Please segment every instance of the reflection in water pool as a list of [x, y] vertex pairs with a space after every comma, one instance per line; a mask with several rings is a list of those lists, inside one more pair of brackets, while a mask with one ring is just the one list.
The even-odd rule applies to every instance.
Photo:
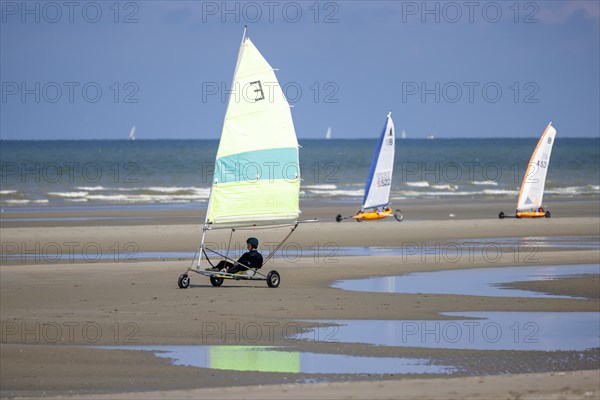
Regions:
[[[387, 346], [483, 350], [530, 350], [553, 351], [565, 350], [580, 351], [600, 347], [600, 314], [595, 312], [448, 312], [441, 315], [476, 319], [437, 320], [348, 320], [314, 321], [318, 324], [339, 324], [326, 338], [320, 337], [319, 340], [325, 341], [351, 343], [362, 343]], [[313, 328], [295, 337], [301, 340], [314, 341], [320, 328]]]
[[331, 287], [347, 290], [372, 292], [442, 294], [502, 297], [513, 297], [566, 298], [571, 296], [552, 295], [524, 290], [503, 288], [498, 285], [510, 282], [544, 280], [555, 279], [573, 275], [600, 274], [600, 264], [592, 264], [588, 265], [564, 265], [525, 267], [511, 267], [481, 268], [414, 273], [398, 276], [336, 281]]
[[433, 364], [429, 359], [378, 357], [368, 357], [332, 354], [286, 351], [281, 347], [261, 346], [206, 346], [101, 346], [95, 347], [101, 349], [134, 350], [150, 351], [159, 357], [172, 359], [174, 365], [188, 366], [226, 370], [272, 372], [323, 374], [447, 374], [457, 371], [454, 367]]

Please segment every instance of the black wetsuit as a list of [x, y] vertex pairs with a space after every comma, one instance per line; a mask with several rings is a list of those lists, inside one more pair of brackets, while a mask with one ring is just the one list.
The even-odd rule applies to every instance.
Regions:
[[235, 265], [235, 267], [232, 263], [225, 261], [220, 261], [216, 268], [222, 269], [226, 267], [228, 268], [227, 272], [231, 273], [235, 273], [249, 269], [245, 267], [260, 269], [263, 263], [263, 258], [261, 254], [255, 249], [250, 251], [245, 253], [239, 258], [237, 262], [244, 265]]

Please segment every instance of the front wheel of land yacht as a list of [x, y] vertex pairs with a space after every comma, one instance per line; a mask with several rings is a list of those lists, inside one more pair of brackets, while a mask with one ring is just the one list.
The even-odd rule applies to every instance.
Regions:
[[404, 217], [403, 214], [400, 209], [396, 209], [394, 212], [394, 216], [397, 221], [400, 222], [402, 221]]
[[341, 222], [343, 217], [341, 216], [343, 215], [338, 214], [335, 219], [337, 223], [338, 222]]
[[179, 276], [178, 280], [178, 284], [179, 288], [184, 289], [185, 289], [189, 286], [190, 280], [189, 276], [187, 274], [183, 274]]
[[545, 212], [545, 217], [547, 218], [551, 218], [551, 213], [548, 211]]
[[504, 212], [500, 212], [498, 216], [500, 218], [498, 219], [503, 219], [505, 217], [505, 213]]
[[274, 270], [273, 270], [268, 273], [267, 278], [267, 282], [268, 286], [272, 288], [276, 288], [279, 286], [280, 282], [280, 276], [278, 272]]
[[224, 279], [223, 278], [219, 278], [214, 276], [210, 276], [210, 280], [211, 284], [215, 287], [220, 287], [223, 283]]

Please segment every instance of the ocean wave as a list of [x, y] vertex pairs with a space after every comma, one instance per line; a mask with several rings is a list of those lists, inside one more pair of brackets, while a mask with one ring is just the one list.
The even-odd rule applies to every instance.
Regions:
[[337, 186], [333, 184], [318, 184], [316, 185], [310, 185], [302, 186], [302, 189], [317, 190], [333, 190], [337, 189]]
[[15, 190], [0, 190], [0, 195], [4, 195], [15, 194], [18, 192]]
[[[106, 190], [108, 189], [102, 186], [95, 186], [91, 187], [83, 186], [81, 187], [76, 187], [77, 190], [88, 191], [99, 191]], [[109, 188], [108, 190], [110, 190]]]
[[473, 185], [480, 186], [498, 186], [498, 182], [494, 181], [487, 180], [485, 181], [473, 181], [469, 182]]
[[79, 192], [48, 192], [47, 194], [50, 196], [60, 197], [67, 198], [80, 198], [85, 197], [89, 194], [86, 192], [81, 191]]
[[486, 195], [505, 195], [518, 196], [520, 191], [516, 190], [504, 189], [487, 189], [482, 191], [482, 193]]
[[137, 194], [128, 195], [118, 194], [98, 194], [96, 195], [91, 195], [87, 196], [87, 200], [92, 200], [109, 202], [130, 203], [153, 203], [157, 202], [161, 203], [178, 202], [189, 202], [201, 200], [205, 200], [208, 196], [188, 194], [190, 195], [159, 195]]
[[451, 185], [447, 184], [445, 185], [432, 185], [431, 187], [432, 189], [441, 190], [445, 190], [454, 191], [458, 190], [458, 186], [456, 185]]
[[144, 189], [144, 190], [157, 192], [166, 193], [187, 192], [193, 192], [199, 190], [199, 188], [193, 187], [149, 187]]
[[[145, 187], [141, 188], [133, 188], [128, 191], [141, 191], [148, 192], [167, 193], [190, 192], [196, 192], [200, 191], [208, 193], [211, 190], [207, 188], [187, 187]], [[126, 190], [128, 189], [123, 189]]]
[[311, 190], [312, 195], [313, 194], [327, 196], [344, 196], [357, 197], [361, 197], [364, 195], [364, 191], [365, 190], [361, 189], [359, 190]]
[[406, 185], [412, 187], [428, 187], [430, 186], [429, 182], [425, 181], [422, 181], [418, 182], [405, 182]]
[[467, 196], [476, 194], [478, 192], [459, 191], [461, 192], [453, 191], [444, 192], [440, 191], [433, 192], [429, 191], [428, 192], [418, 191], [413, 191], [407, 190], [409, 191], [400, 191], [396, 192], [396, 194], [413, 198], [422, 196], [423, 197], [431, 197], [454, 196]]
[[11, 199], [7, 200], [2, 200], [2, 203], [9, 204], [27, 204], [31, 202], [30, 200], [24, 199]]
[[600, 193], [600, 186], [589, 185], [585, 186], [574, 186], [566, 187], [548, 188], [545, 190], [545, 194], [564, 195], [569, 195], [592, 194], [596, 194]]
[[183, 194], [192, 194], [205, 195], [207, 198], [211, 188], [189, 187], [184, 187], [170, 186], [164, 187], [160, 186], [140, 187], [121, 187], [111, 188], [98, 186], [96, 187], [78, 187], [77, 189], [98, 192], [104, 191], [109, 193], [114, 192], [141, 192], [146, 194], [157, 193], [174, 194], [178, 193]]

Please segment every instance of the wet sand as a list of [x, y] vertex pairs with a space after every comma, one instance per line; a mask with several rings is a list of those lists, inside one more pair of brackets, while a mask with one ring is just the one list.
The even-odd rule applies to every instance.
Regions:
[[[554, 218], [533, 220], [497, 219], [497, 204], [476, 203], [471, 213], [481, 218], [447, 217], [447, 203], [403, 208], [407, 220], [376, 223], [345, 221], [301, 224], [284, 256], [271, 261], [263, 270], [278, 269], [283, 279], [279, 289], [269, 289], [264, 282], [226, 281], [221, 288], [213, 288], [205, 277], [192, 274], [190, 289], [178, 290], [176, 280], [192, 260], [144, 260], [122, 257], [128, 243], [134, 243], [136, 251], [193, 252], [199, 241], [200, 227], [158, 211], [143, 221], [132, 222], [123, 214], [119, 220], [2, 222], [3, 253], [7, 253], [6, 242], [30, 252], [46, 251], [43, 257], [21, 261], [3, 261], [0, 270], [0, 304], [2, 331], [0, 383], [3, 397], [26, 396], [65, 396], [106, 393], [111, 398], [157, 397], [204, 398], [282, 398], [331, 398], [336, 397], [389, 398], [393, 397], [478, 398], [518, 397], [525, 398], [598, 398], [599, 349], [591, 350], [581, 357], [575, 352], [486, 351], [409, 348], [285, 340], [285, 324], [311, 327], [311, 320], [364, 319], [447, 319], [440, 311], [600, 311], [598, 277], [515, 284], [522, 288], [585, 297], [581, 299], [500, 298], [465, 296], [352, 292], [329, 288], [333, 280], [461, 268], [598, 263], [600, 252], [595, 249], [523, 247], [517, 239], [492, 257], [478, 249], [465, 248], [464, 258], [436, 257], [429, 249], [465, 239], [575, 236], [599, 239], [600, 225], [597, 203], [573, 202], [566, 217], [561, 215], [561, 205], [552, 208]], [[193, 345], [284, 345], [302, 351], [378, 356], [421, 357], [453, 363], [461, 368], [455, 377], [415, 376], [319, 376], [303, 374], [223, 371], [171, 365], [169, 361], [141, 351], [95, 349], [90, 346], [116, 344]], [[411, 254], [395, 257], [347, 257], [335, 252], [336, 246], [410, 246]], [[79, 254], [85, 248], [117, 253], [116, 257], [99, 260], [52, 261], [52, 246]], [[267, 247], [289, 231], [289, 227], [275, 231], [252, 231]], [[339, 206], [305, 207], [304, 218], [330, 216]], [[244, 334], [244, 326], [274, 327], [256, 342]], [[229, 239], [229, 231], [211, 231], [209, 240], [221, 249]], [[346, 381], [309, 386], [297, 384], [306, 379]], [[242, 244], [249, 231], [237, 230], [233, 242]], [[78, 217], [95, 216], [78, 210]], [[424, 218], [437, 213], [440, 219]], [[231, 386], [249, 386], [253, 388], [225, 388]]]
[[524, 282], [513, 282], [502, 285], [510, 288], [514, 288], [533, 291], [555, 295], [577, 297], [582, 297], [592, 299], [598, 299], [600, 294], [600, 275], [593, 276], [582, 276], [562, 279]]

